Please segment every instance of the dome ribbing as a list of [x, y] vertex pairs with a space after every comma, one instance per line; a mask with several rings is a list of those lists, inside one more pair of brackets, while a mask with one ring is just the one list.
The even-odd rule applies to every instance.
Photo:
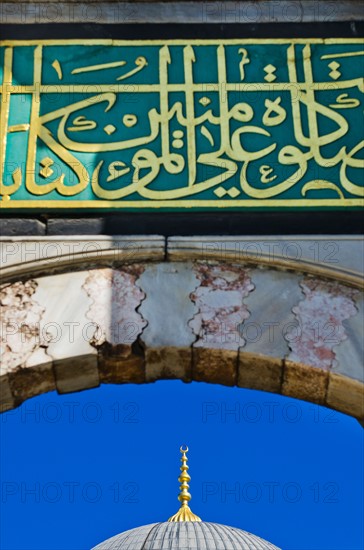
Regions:
[[276, 546], [254, 535], [239, 529], [214, 523], [204, 522], [164, 522], [144, 526], [126, 531], [103, 542], [91, 550], [279, 550]]

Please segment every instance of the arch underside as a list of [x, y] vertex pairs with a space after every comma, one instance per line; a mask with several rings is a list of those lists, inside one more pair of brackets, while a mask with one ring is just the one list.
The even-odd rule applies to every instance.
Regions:
[[[244, 254], [237, 254], [234, 247], [208, 246], [199, 246], [171, 239], [166, 249], [163, 237], [123, 239], [124, 244], [87, 238], [87, 252], [70, 254], [54, 239], [43, 239], [40, 250], [50, 243], [54, 252], [23, 259], [21, 246], [4, 263], [0, 296], [2, 361], [1, 368], [1, 407], [3, 411], [14, 408], [28, 398], [53, 390], [64, 393], [94, 388], [103, 383], [142, 383], [165, 379], [200, 381], [267, 391], [318, 403], [363, 420], [363, 297], [361, 279], [355, 271], [340, 264], [333, 269], [303, 258], [293, 260], [278, 254], [273, 257], [252, 255], [252, 247]], [[9, 240], [1, 244], [9, 250]]]

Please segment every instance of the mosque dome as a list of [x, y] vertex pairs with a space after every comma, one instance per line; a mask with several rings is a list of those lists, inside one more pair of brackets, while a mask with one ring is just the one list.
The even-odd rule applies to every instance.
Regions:
[[91, 550], [281, 550], [267, 541], [240, 529], [220, 524], [201, 521], [201, 519], [192, 512], [188, 504], [191, 497], [188, 491], [190, 478], [188, 471], [186, 452], [189, 450], [181, 447], [182, 459], [181, 474], [179, 478], [181, 491], [179, 497], [181, 504], [179, 511], [166, 522], [155, 523], [132, 529], [121, 533], [97, 545]]
[[279, 550], [276, 546], [254, 535], [239, 529], [215, 523], [203, 522], [164, 522], [148, 525], [126, 531], [107, 540], [97, 546], [92, 550], [217, 550]]

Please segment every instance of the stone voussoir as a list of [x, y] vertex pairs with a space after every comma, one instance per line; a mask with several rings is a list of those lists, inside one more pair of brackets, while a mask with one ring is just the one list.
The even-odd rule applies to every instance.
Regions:
[[50, 362], [37, 365], [33, 367], [19, 368], [9, 374], [9, 385], [16, 402], [22, 402], [32, 397], [45, 393], [56, 390], [56, 383], [51, 360]]
[[326, 401], [326, 405], [342, 412], [343, 413], [354, 416], [360, 421], [364, 421], [364, 384], [358, 381], [336, 373], [330, 372]]
[[146, 381], [148, 382], [155, 381], [159, 379], [179, 379], [187, 382], [191, 381], [192, 361], [192, 353], [190, 347], [163, 346], [158, 348], [146, 349], [145, 353], [146, 363]]
[[238, 360], [238, 378], [237, 385], [241, 387], [276, 393], [281, 393], [282, 385], [283, 359], [275, 357], [259, 355], [260, 354], [246, 352], [240, 348]]
[[145, 382], [145, 359], [140, 355], [131, 354], [126, 357], [116, 355], [106, 352], [100, 352], [98, 362], [100, 381], [102, 383], [110, 383], [114, 384], [133, 383], [137, 384]]
[[54, 361], [54, 367], [56, 378], [56, 386], [58, 393], [62, 394], [94, 388], [100, 386], [100, 380], [98, 368], [97, 355], [85, 355], [74, 358], [66, 358]]
[[199, 381], [219, 384], [227, 386], [235, 386], [237, 382], [238, 356], [238, 350], [231, 350], [212, 348], [193, 348], [193, 355], [192, 378], [195, 381]]
[[283, 364], [283, 373], [282, 394], [288, 396], [323, 405], [325, 404], [326, 395], [329, 376], [329, 372], [323, 369], [291, 361], [284, 359]]
[[16, 400], [13, 394], [10, 386], [9, 381], [8, 375], [4, 375], [0, 376], [0, 413], [8, 411], [14, 408], [19, 404]]

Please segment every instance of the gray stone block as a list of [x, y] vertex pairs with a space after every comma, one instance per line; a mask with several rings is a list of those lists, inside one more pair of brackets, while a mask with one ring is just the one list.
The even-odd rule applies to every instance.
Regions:
[[6, 218], [8, 219], [0, 218], [0, 236], [38, 236], [45, 235], [46, 227], [44, 223], [37, 219], [17, 218]]
[[104, 221], [102, 218], [64, 218], [50, 218], [47, 223], [47, 235], [97, 235], [103, 233]]

